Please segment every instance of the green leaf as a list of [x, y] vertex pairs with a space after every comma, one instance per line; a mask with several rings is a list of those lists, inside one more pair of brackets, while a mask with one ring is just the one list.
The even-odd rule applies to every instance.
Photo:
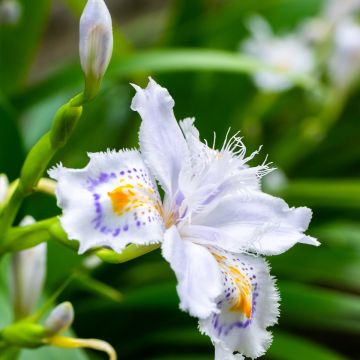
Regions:
[[326, 237], [319, 236], [322, 244], [319, 248], [312, 247], [300, 244], [294, 248], [280, 256], [274, 256], [269, 259], [272, 266], [272, 273], [278, 277], [291, 280], [316, 283], [344, 288], [351, 290], [360, 290], [360, 251], [354, 251], [354, 248], [345, 246], [333, 246], [327, 243]]
[[342, 220], [334, 221], [320, 225], [313, 229], [313, 234], [320, 239], [326, 239], [326, 242], [335, 249], [344, 249], [342, 248], [350, 249], [351, 251], [360, 255], [360, 222], [353, 222]]
[[0, 95], [0, 134], [2, 135], [0, 143], [0, 173], [4, 172], [11, 180], [17, 177], [24, 157], [22, 143], [16, 123], [16, 113], [7, 102], [5, 98]]
[[31, 350], [23, 350], [20, 355], [19, 360], [61, 360], [65, 359], [78, 360], [84, 360], [88, 359], [84, 351], [77, 349], [63, 349], [52, 347], [42, 347], [42, 348]]
[[319, 344], [301, 337], [282, 332], [276, 331], [274, 333], [274, 340], [265, 357], [275, 360], [303, 360], [307, 359], [326, 360], [346, 360], [347, 358], [342, 356]]
[[[235, 52], [207, 49], [161, 49], [157, 50], [146, 51], [120, 57], [114, 57], [111, 62], [107, 73], [104, 77], [115, 78], [119, 78], [132, 76], [141, 74], [146, 75], [153, 73], [169, 73], [194, 71], [201, 72], [217, 72], [235, 74], [251, 74], [265, 68], [265, 65], [250, 57]], [[47, 78], [38, 83], [15, 95], [13, 99], [14, 106], [27, 107], [43, 98], [53, 94], [63, 87], [69, 87], [72, 85], [80, 84], [82, 77], [82, 73], [79, 66], [72, 64], [59, 69]], [[313, 89], [317, 86], [313, 79], [306, 77], [297, 77], [292, 80], [300, 86]]]
[[279, 281], [279, 285], [282, 301], [282, 307], [281, 322], [299, 328], [305, 328], [309, 327], [324, 331], [337, 331], [360, 334], [360, 297], [335, 290], [329, 290], [315, 286], [311, 286], [289, 281]]
[[9, 283], [8, 284], [9, 278], [9, 256], [0, 259], [0, 315], [1, 313], [0, 320], [0, 328], [4, 327], [10, 323], [12, 319], [12, 307], [10, 302]]
[[312, 179], [308, 180], [296, 180], [292, 181], [284, 188], [276, 194], [285, 198], [294, 205], [301, 205], [306, 204], [311, 207], [330, 207], [356, 210], [360, 209], [360, 180], [350, 180], [346, 179], [342, 180], [329, 180]]

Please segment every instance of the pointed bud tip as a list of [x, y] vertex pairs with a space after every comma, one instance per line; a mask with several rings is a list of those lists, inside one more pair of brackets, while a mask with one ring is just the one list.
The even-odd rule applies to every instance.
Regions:
[[73, 322], [74, 318], [74, 310], [72, 304], [69, 302], [63, 302], [54, 308], [48, 317], [45, 323], [45, 327], [49, 332], [51, 334], [56, 334], [64, 331], [70, 327]]
[[103, 0], [88, 0], [81, 17], [80, 22], [80, 39], [79, 44], [80, 60], [87, 82], [87, 86], [95, 86], [98, 84], [91, 84], [98, 82], [103, 76], [107, 68], [111, 58], [113, 47], [112, 20], [108, 8]]

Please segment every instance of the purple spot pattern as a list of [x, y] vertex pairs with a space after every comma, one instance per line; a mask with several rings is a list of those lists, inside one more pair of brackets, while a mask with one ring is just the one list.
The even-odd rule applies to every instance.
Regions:
[[[106, 222], [106, 216], [104, 212], [102, 202], [107, 202], [111, 201], [107, 195], [107, 192], [113, 190], [114, 184], [121, 185], [120, 180], [124, 179], [126, 183], [132, 184], [136, 189], [136, 184], [138, 183], [142, 184], [144, 188], [138, 189], [142, 190], [147, 187], [153, 189], [154, 193], [152, 196], [155, 202], [160, 202], [160, 200], [155, 183], [145, 170], [141, 168], [135, 168], [127, 168], [117, 172], [102, 172], [96, 177], [88, 177], [86, 183], [87, 190], [91, 193], [93, 200], [95, 215], [91, 222], [94, 229], [105, 235], [109, 235], [114, 237], [118, 237], [132, 229], [140, 229], [141, 227], [155, 222], [162, 223], [163, 221], [158, 211], [150, 205], [137, 208], [136, 211], [132, 211], [130, 216], [124, 224], [120, 217], [118, 226], [109, 226]], [[101, 192], [98, 187], [102, 185], [111, 183], [111, 185], [104, 195], [104, 188]]]
[[[235, 267], [244, 275], [246, 276], [250, 284], [252, 295], [252, 311], [250, 319], [246, 318], [245, 314], [238, 313], [229, 310], [234, 303], [234, 297], [238, 296], [238, 290], [231, 274], [224, 269], [221, 270], [223, 278], [224, 293], [222, 298], [217, 304], [219, 309], [221, 309], [221, 313], [217, 314], [213, 314], [211, 322], [213, 327], [215, 330], [218, 337], [222, 335], [227, 336], [234, 329], [245, 329], [250, 326], [256, 313], [257, 303], [257, 299], [260, 291], [254, 269], [241, 259], [236, 257], [236, 254], [231, 254], [217, 248], [214, 252], [216, 254], [227, 257], [226, 265]], [[225, 312], [230, 313], [233, 317], [238, 314], [237, 319], [231, 322], [225, 321], [222, 315]]]

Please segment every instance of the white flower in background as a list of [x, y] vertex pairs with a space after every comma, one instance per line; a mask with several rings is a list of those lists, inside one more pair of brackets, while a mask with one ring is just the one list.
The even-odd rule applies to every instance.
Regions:
[[360, 25], [353, 19], [348, 18], [339, 23], [335, 29], [334, 40], [334, 45], [332, 53], [329, 59], [329, 76], [335, 85], [343, 88], [349, 86], [358, 76], [360, 72]]
[[[216, 348], [216, 360], [240, 358], [234, 351], [254, 358], [263, 354], [271, 342], [271, 335], [265, 328], [275, 323], [278, 315], [278, 294], [266, 263], [258, 254], [280, 254], [299, 242], [318, 246], [316, 239], [303, 234], [311, 218], [311, 210], [304, 208], [291, 208], [282, 200], [263, 193], [260, 188], [260, 177], [270, 171], [265, 164], [251, 168], [246, 164], [257, 152], [245, 158], [245, 148], [239, 137], [233, 135], [218, 151], [201, 142], [193, 119], [186, 119], [178, 125], [173, 112], [174, 101], [166, 90], [151, 79], [146, 89], [135, 86], [137, 92], [132, 103], [132, 109], [138, 111], [142, 118], [140, 133], [140, 150], [109, 151], [105, 153], [90, 154], [90, 163], [83, 169], [68, 169], [60, 165], [50, 171], [50, 176], [58, 180], [57, 193], [58, 205], [64, 210], [60, 222], [70, 238], [80, 241], [80, 253], [97, 246], [107, 246], [119, 252], [129, 243], [141, 245], [152, 243], [162, 243], [163, 255], [176, 273], [181, 309], [200, 319], [200, 329], [210, 336]], [[159, 195], [154, 178], [161, 184], [165, 194], [162, 201]]]
[[330, 23], [335, 24], [347, 17], [352, 16], [358, 11], [360, 10], [360, 0], [327, 0], [324, 5], [324, 8], [322, 12], [322, 16], [330, 22]]
[[6, 24], [9, 25], [16, 25], [19, 21], [21, 17], [22, 9], [22, 7], [18, 0], [3, 0], [1, 1], [0, 2], [0, 25]]
[[270, 173], [264, 178], [263, 183], [263, 188], [272, 193], [276, 193], [282, 190], [287, 187], [288, 183], [288, 179], [283, 171], [279, 169], [276, 169]]
[[327, 40], [331, 34], [332, 30], [332, 24], [328, 20], [323, 17], [314, 17], [305, 19], [300, 25], [298, 35], [302, 38], [304, 42], [310, 46], [312, 46], [320, 44]]
[[254, 57], [261, 62], [275, 69], [275, 71], [267, 70], [258, 71], [254, 76], [254, 81], [259, 88], [264, 90], [277, 92], [286, 90], [294, 86], [290, 76], [299, 76], [309, 74], [314, 68], [315, 62], [313, 54], [311, 50], [302, 39], [301, 37], [294, 34], [279, 37], [274, 35], [268, 23], [262, 17], [256, 16], [249, 21], [249, 26], [252, 36], [246, 40], [241, 46], [242, 50], [249, 55]]
[[4, 203], [6, 199], [9, 186], [9, 182], [7, 176], [4, 174], [0, 174], [0, 208], [3, 203]]
[[95, 78], [96, 79], [100, 79], [104, 74], [111, 58], [113, 47], [112, 22], [110, 13], [104, 1], [105, 0], [88, 0], [88, 1], [80, 19], [80, 35], [79, 48], [81, 65], [87, 79]]
[[[31, 313], [40, 297], [44, 282], [46, 273], [46, 243], [42, 243], [29, 249], [18, 252], [14, 252], [12, 255], [12, 260], [11, 283], [14, 312], [17, 318], [23, 318]], [[23, 226], [32, 224], [36, 221], [30, 216], [26, 216], [19, 225]]]

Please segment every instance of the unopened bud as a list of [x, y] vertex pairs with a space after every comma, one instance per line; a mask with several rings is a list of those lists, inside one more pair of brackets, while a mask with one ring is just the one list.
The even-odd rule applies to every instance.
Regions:
[[73, 322], [74, 318], [74, 310], [72, 304], [69, 302], [65, 302], [60, 304], [52, 310], [45, 323], [45, 328], [49, 331], [49, 335], [53, 335], [57, 334], [66, 330], [70, 327]]
[[100, 85], [100, 82], [106, 70], [111, 58], [113, 47], [112, 20], [108, 9], [105, 4], [104, 0], [88, 0], [80, 20], [80, 39], [79, 43], [80, 59], [81, 65], [85, 75], [86, 83], [86, 93], [90, 98], [95, 95]]
[[0, 205], [5, 202], [7, 196], [7, 192], [9, 187], [9, 184], [7, 176], [4, 174], [0, 174]]
[[[32, 248], [22, 251], [13, 253], [12, 258], [12, 274], [11, 283], [14, 312], [16, 319], [19, 319], [25, 317], [31, 313], [35, 306], [40, 296], [44, 282], [46, 270], [46, 243], [42, 243]], [[23, 219], [20, 225], [23, 226], [29, 225], [35, 222], [34, 218], [28, 216]]]

